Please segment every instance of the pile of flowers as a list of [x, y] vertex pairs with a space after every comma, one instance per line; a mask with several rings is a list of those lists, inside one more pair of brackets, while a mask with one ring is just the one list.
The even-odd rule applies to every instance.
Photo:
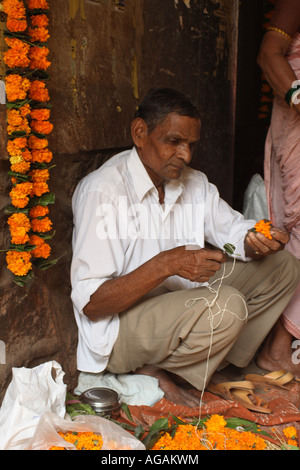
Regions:
[[55, 263], [48, 260], [51, 252], [50, 246], [47, 242], [53, 235], [48, 205], [54, 203], [54, 196], [49, 189], [49, 164], [54, 156], [48, 147], [48, 137], [54, 128], [50, 120], [51, 104], [46, 82], [49, 77], [47, 71], [50, 65], [48, 58], [49, 52], [46, 43], [49, 37], [48, 0], [3, 0], [3, 8], [6, 15], [6, 26], [5, 39], [8, 49], [4, 54], [4, 61], [7, 68], [5, 81], [7, 102], [7, 148], [10, 164], [9, 174], [12, 185], [10, 193], [11, 204], [6, 209], [11, 238], [11, 243], [6, 255], [7, 267], [13, 274], [14, 281], [22, 286], [33, 277], [33, 265], [43, 270]]
[[227, 426], [227, 422], [224, 417], [216, 414], [205, 420], [201, 427], [193, 424], [179, 424], [175, 429], [174, 433], [165, 432], [157, 441], [152, 448], [152, 450], [265, 450], [267, 447], [266, 441], [259, 435], [253, 432], [242, 429], [238, 430]]
[[[101, 436], [92, 432], [80, 432], [70, 431], [65, 433], [59, 431], [58, 433], [62, 438], [68, 442], [73, 444], [77, 450], [102, 450], [103, 440]], [[65, 447], [56, 446], [52, 446], [50, 450], [66, 450]]]

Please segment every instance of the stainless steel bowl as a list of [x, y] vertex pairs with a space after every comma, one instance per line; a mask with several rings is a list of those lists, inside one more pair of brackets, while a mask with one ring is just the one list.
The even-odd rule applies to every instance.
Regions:
[[120, 399], [118, 394], [115, 390], [107, 388], [99, 387], [97, 388], [92, 388], [85, 391], [81, 394], [80, 400], [84, 403], [90, 405], [97, 415], [106, 416], [114, 416], [119, 414], [120, 408], [121, 406]]

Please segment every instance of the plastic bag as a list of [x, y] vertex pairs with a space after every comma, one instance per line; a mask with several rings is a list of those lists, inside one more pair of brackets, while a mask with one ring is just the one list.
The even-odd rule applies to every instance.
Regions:
[[103, 442], [102, 450], [145, 450], [145, 446], [138, 439], [110, 420], [97, 416], [90, 415], [80, 416], [76, 416], [74, 420], [69, 420], [63, 419], [52, 413], [48, 412], [42, 416], [37, 426], [33, 437], [28, 446], [25, 450], [49, 450], [53, 446], [63, 447], [69, 450], [76, 450], [76, 447], [62, 438], [58, 433], [60, 431], [65, 433], [69, 431], [74, 432], [93, 432], [101, 435]]
[[54, 361], [50, 361], [31, 369], [25, 368], [12, 368], [12, 380], [8, 387], [0, 409], [0, 450], [23, 450], [33, 435], [40, 418], [43, 413], [50, 411], [62, 417], [65, 417], [65, 408], [66, 386], [63, 382], [64, 373], [58, 363]]

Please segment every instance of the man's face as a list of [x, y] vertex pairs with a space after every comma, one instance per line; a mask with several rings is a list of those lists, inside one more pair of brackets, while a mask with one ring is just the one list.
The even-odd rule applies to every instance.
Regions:
[[191, 160], [194, 146], [199, 139], [201, 125], [198, 119], [182, 116], [175, 113], [171, 113], [149, 134], [147, 130], [147, 125], [142, 139], [140, 139], [137, 149], [140, 157], [150, 177], [157, 187], [164, 181], [179, 178], [185, 166], [189, 164]]

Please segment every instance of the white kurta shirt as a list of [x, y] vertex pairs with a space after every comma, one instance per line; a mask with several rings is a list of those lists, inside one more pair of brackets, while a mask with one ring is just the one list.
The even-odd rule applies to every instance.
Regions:
[[[240, 259], [245, 259], [243, 240], [247, 230], [253, 226], [255, 221], [245, 220], [241, 214], [235, 211], [220, 197], [216, 187], [208, 182], [207, 177], [201, 172], [188, 168], [183, 171], [180, 179], [166, 183], [164, 205], [159, 204], [158, 193], [134, 148], [114, 156], [97, 170], [91, 173], [80, 182], [73, 195], [74, 230], [73, 235], [73, 258], [71, 267], [72, 297], [75, 316], [79, 332], [77, 352], [77, 365], [79, 370], [89, 372], [100, 372], [105, 369], [119, 330], [119, 315], [105, 317], [93, 323], [84, 315], [83, 310], [88, 303], [92, 294], [107, 280], [127, 274], [160, 252], [182, 245], [195, 245], [203, 248], [205, 240], [220, 249], [228, 242], [234, 244]], [[148, 295], [157, 295], [163, 289], [176, 290], [194, 287], [201, 285], [173, 275], [161, 284], [159, 288]]]

